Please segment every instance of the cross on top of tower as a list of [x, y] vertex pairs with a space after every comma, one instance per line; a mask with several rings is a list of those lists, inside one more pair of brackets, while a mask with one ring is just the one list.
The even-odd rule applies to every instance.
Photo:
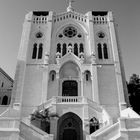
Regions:
[[72, 0], [67, 0], [68, 5], [69, 4], [67, 8], [67, 12], [71, 11], [75, 11], [74, 10], [72, 7], [72, 3], [76, 1]]

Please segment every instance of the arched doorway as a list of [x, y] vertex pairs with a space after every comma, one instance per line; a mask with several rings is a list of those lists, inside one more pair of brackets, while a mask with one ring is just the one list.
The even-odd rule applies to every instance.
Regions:
[[83, 140], [83, 134], [82, 125], [82, 121], [79, 116], [78, 116], [75, 114], [71, 112], [65, 114], [58, 120], [57, 135], [57, 140]]
[[72, 80], [66, 80], [68, 81], [64, 81], [62, 85], [62, 96], [78, 96], [78, 85], [76, 81]]

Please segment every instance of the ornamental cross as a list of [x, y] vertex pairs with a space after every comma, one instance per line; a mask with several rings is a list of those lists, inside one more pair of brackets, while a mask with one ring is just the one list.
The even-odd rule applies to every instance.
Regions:
[[69, 7], [72, 7], [72, 3], [76, 1], [72, 0], [67, 0], [67, 1], [69, 5]]
[[69, 4], [67, 8], [67, 11], [71, 11], [73, 8], [72, 7], [72, 3], [76, 1], [73, 0], [67, 0], [68, 5]]

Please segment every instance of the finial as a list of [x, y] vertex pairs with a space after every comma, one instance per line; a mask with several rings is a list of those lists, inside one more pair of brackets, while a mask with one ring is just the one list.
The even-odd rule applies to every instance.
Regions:
[[69, 5], [67, 8], [67, 12], [71, 11], [75, 11], [74, 10], [72, 7], [72, 3], [76, 1], [73, 0], [68, 0], [66, 1], [70, 4]]

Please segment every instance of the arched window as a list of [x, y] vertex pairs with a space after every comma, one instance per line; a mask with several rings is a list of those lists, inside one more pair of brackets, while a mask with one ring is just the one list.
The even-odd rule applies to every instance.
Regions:
[[74, 45], [74, 53], [77, 57], [78, 55], [78, 46], [76, 42]]
[[57, 52], [61, 53], [61, 44], [59, 42], [57, 45]]
[[2, 105], [7, 105], [8, 103], [8, 96], [5, 95], [2, 100]]
[[90, 120], [89, 125], [90, 123], [90, 134], [94, 132], [99, 129], [99, 121], [94, 117]]
[[33, 48], [32, 59], [36, 59], [37, 51], [37, 44], [35, 43]]
[[85, 80], [88, 81], [90, 80], [90, 73], [91, 72], [87, 71], [85, 73]]
[[108, 59], [108, 55], [107, 44], [105, 43], [104, 42], [103, 46], [104, 58], [107, 59]]
[[42, 48], [43, 44], [41, 42], [39, 45], [38, 58], [38, 59], [42, 59], [42, 58], [43, 46]]
[[66, 44], [64, 42], [63, 47], [62, 55], [63, 57], [66, 53], [67, 49], [66, 48]]
[[53, 81], [54, 81], [56, 76], [56, 72], [54, 70], [50, 72], [50, 80]]
[[99, 43], [97, 44], [98, 48], [98, 58], [101, 59], [102, 59], [102, 50], [101, 43]]
[[83, 52], [84, 52], [83, 44], [81, 42], [80, 47], [80, 53]]

